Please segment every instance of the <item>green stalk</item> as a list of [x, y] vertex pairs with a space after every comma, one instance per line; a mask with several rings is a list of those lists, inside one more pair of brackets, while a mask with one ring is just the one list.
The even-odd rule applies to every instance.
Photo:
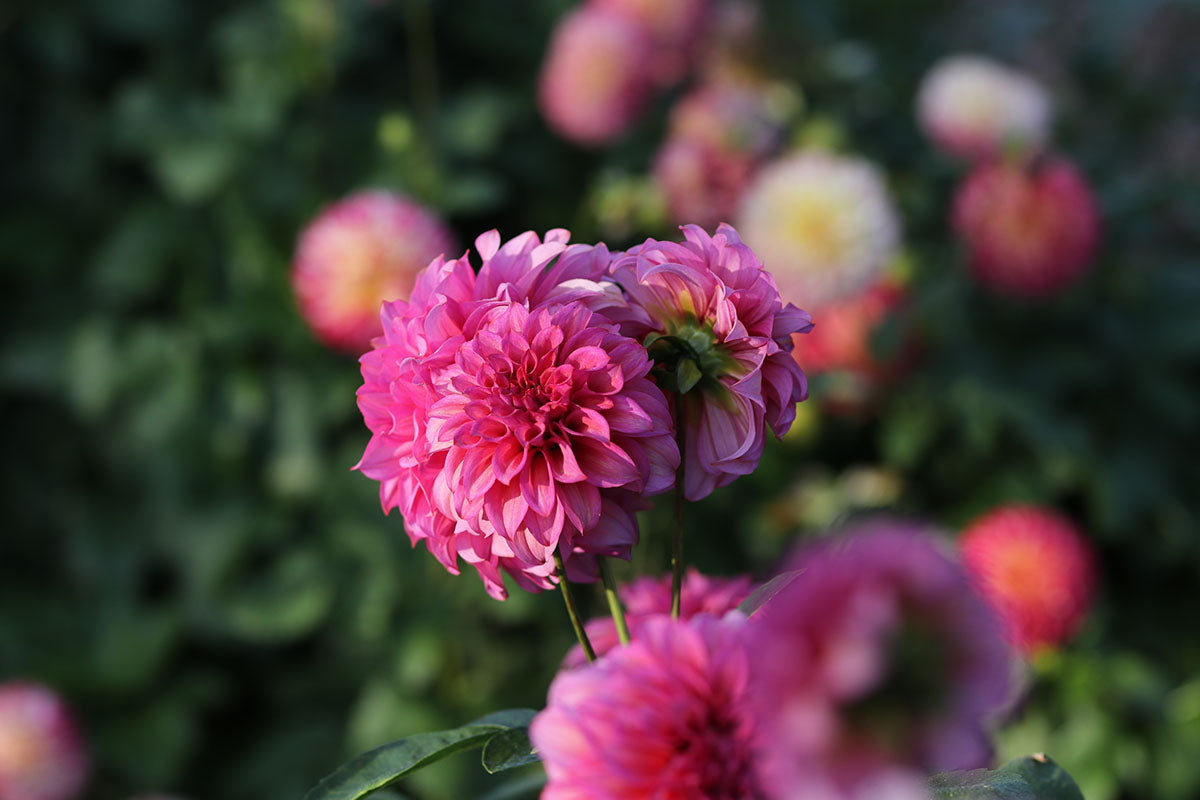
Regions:
[[617, 634], [621, 645], [627, 645], [630, 641], [630, 635], [623, 608], [617, 593], [617, 587], [612, 572], [611, 566], [607, 558], [599, 555], [597, 559], [607, 602], [616, 627]]
[[556, 550], [554, 557], [558, 582], [570, 620], [577, 638], [583, 650], [588, 661], [592, 662], [596, 660], [596, 655], [588, 637], [569, 588], [561, 555]]
[[672, 554], [672, 589], [671, 618], [676, 619], [680, 617], [683, 573], [683, 514], [686, 453], [686, 417], [683, 392], [677, 392], [675, 397], [676, 401], [675, 419], [677, 444], [680, 456], [680, 463], [677, 471], [674, 498], [674, 520]]

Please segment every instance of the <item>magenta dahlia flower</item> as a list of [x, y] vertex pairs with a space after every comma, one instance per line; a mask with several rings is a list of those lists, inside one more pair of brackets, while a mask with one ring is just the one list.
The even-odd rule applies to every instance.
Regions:
[[539, 105], [546, 120], [561, 136], [581, 144], [598, 145], [611, 141], [626, 131], [645, 107], [653, 91], [651, 71], [652, 39], [643, 27], [622, 14], [591, 5], [584, 5], [570, 12], [559, 24], [549, 48], [539, 81]]
[[701, 798], [748, 800], [759, 797], [754, 777], [755, 731], [748, 695], [749, 655], [743, 643], [741, 619], [700, 615], [686, 621], [660, 616], [645, 620], [636, 639], [594, 663], [575, 670], [561, 671], [550, 687], [547, 708], [534, 719], [529, 734], [545, 765], [548, 781], [542, 800], [655, 798], [659, 800], [694, 800]]
[[380, 483], [383, 509], [400, 508], [412, 542], [422, 541], [446, 568], [457, 575], [459, 557], [476, 568], [492, 596], [504, 598], [503, 571], [526, 590], [553, 587], [554, 553], [560, 550], [572, 580], [594, 579], [596, 554], [626, 557], [638, 536], [635, 515], [642, 497], [669, 489], [679, 462], [666, 399], [648, 376], [651, 366], [645, 349], [594, 311], [622, 302], [618, 288], [602, 280], [610, 256], [603, 246], [566, 245], [567, 231], [551, 231], [544, 242], [529, 232], [502, 245], [495, 230], [479, 237], [475, 244], [483, 263], [477, 275], [465, 256], [451, 261], [435, 260], [419, 277], [411, 299], [384, 305], [384, 334], [361, 360], [364, 384], [358, 391], [359, 406], [373, 435], [357, 468]]
[[761, 776], [770, 798], [926, 797], [921, 771], [982, 767], [991, 755], [984, 723], [1008, 701], [1012, 685], [1012, 656], [993, 613], [970, 586], [964, 572], [929, 533], [910, 523], [877, 520], [863, 523], [846, 537], [805, 546], [789, 566], [799, 574], [751, 618], [748, 633], [753, 660], [752, 684], [765, 748]]
[[[753, 582], [748, 576], [726, 577], [706, 576], [694, 569], [688, 569], [683, 580], [680, 617], [686, 620], [703, 613], [720, 617], [735, 609], [753, 590]], [[644, 621], [655, 616], [669, 615], [671, 607], [671, 574], [656, 578], [645, 576], [623, 586], [619, 590], [631, 636], [636, 638]], [[618, 645], [619, 641], [614, 622], [609, 616], [590, 620], [586, 626], [587, 635], [597, 656], [603, 655]], [[574, 646], [564, 661], [564, 667], [571, 668], [587, 663], [582, 647]]]
[[651, 239], [612, 260], [611, 276], [625, 291], [630, 303], [628, 310], [610, 309], [609, 315], [620, 319], [622, 332], [650, 345], [657, 359], [670, 359], [684, 403], [686, 426], [685, 495], [695, 501], [755, 469], [762, 455], [767, 425], [781, 437], [794, 421], [796, 403], [806, 398], [805, 376], [791, 355], [792, 335], [812, 328], [809, 315], [793, 305], [783, 305], [773, 279], [731, 226], [721, 225], [712, 237], [696, 225], [683, 226], [685, 242], [662, 242]]
[[331, 347], [360, 354], [380, 332], [379, 312], [382, 302], [407, 299], [418, 273], [435, 257], [456, 249], [451, 232], [436, 214], [407, 197], [383, 191], [367, 191], [350, 196], [326, 209], [302, 232], [296, 250], [291, 277], [301, 315], [321, 340]]
[[1062, 158], [1038, 158], [1026, 164], [995, 161], [983, 163], [974, 168], [958, 189], [954, 200], [952, 225], [968, 249], [970, 268], [980, 283], [995, 291], [1030, 298], [1051, 296], [1080, 278], [1091, 266], [1100, 237], [1101, 225], [1097, 204], [1089, 184], [1070, 162]]
[[81, 796], [86, 785], [90, 764], [90, 759], [78, 727], [68, 707], [56, 693], [45, 687], [35, 684], [15, 681], [0, 684], [0, 797], [4, 800], [72, 800]]
[[1090, 607], [1096, 584], [1096, 560], [1091, 546], [1070, 520], [1054, 511], [1033, 506], [1013, 505], [995, 509], [972, 523], [963, 534], [960, 544], [964, 564], [973, 579], [1004, 620], [1011, 640], [1027, 655], [1057, 645], [1069, 639], [1080, 627]]

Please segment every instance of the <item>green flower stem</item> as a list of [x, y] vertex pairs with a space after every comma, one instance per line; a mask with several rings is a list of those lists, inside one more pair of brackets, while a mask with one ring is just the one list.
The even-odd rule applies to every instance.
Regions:
[[676, 439], [680, 456], [680, 463], [677, 471], [674, 498], [674, 519], [672, 557], [672, 589], [671, 618], [679, 619], [681, 608], [683, 565], [683, 514], [686, 453], [686, 415], [684, 402], [685, 398], [683, 392], [677, 392], [675, 413]]
[[617, 588], [609, 560], [603, 556], [598, 556], [597, 559], [607, 602], [616, 627], [617, 634], [621, 645], [627, 645], [630, 641], [630, 634], [622, 605], [617, 592]]
[[596, 660], [596, 656], [574, 602], [568, 583], [562, 558], [560, 553], [556, 551], [554, 557], [559, 587], [561, 591], [567, 611], [577, 638], [583, 650], [588, 661], [592, 662]]

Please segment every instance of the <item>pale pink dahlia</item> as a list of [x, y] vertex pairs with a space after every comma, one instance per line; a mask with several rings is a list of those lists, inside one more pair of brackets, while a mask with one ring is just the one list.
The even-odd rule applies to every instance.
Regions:
[[664, 195], [671, 218], [679, 222], [690, 222], [707, 228], [733, 218], [743, 192], [757, 170], [782, 142], [782, 115], [773, 110], [766, 87], [732, 80], [721, 80], [705, 84], [689, 93], [672, 109], [669, 135], [655, 158], [654, 177]]
[[1096, 562], [1092, 547], [1069, 519], [1051, 510], [1026, 505], [1013, 505], [995, 509], [972, 523], [963, 534], [960, 544], [964, 564], [984, 595], [995, 607], [1005, 622], [1011, 641], [1027, 654], [1065, 642], [1079, 629], [1090, 607], [1096, 584]]
[[1080, 278], [1091, 267], [1100, 237], [1101, 226], [1098, 205], [1086, 180], [1071, 163], [1061, 158], [1038, 158], [1026, 164], [995, 161], [977, 165], [960, 186], [954, 200], [952, 225], [968, 249], [969, 267], [980, 283], [997, 292], [1029, 298], [1051, 296]]
[[683, 78], [695, 60], [705, 31], [712, 19], [710, 0], [590, 0], [590, 5], [621, 15], [646, 31], [650, 42], [650, 66], [654, 79], [661, 84], [671, 84]]
[[15, 681], [0, 684], [0, 797], [4, 800], [72, 800], [81, 796], [86, 785], [90, 763], [84, 742], [73, 716], [61, 698], [48, 688], [36, 684]]
[[928, 136], [946, 151], [963, 158], [974, 159], [999, 156], [1007, 148], [1031, 151], [1038, 151], [1048, 139], [1051, 117], [1051, 101], [1044, 88], [1028, 75], [983, 57], [960, 55], [946, 58], [934, 66], [922, 81], [917, 100], [917, 111], [920, 124]]
[[409, 198], [383, 191], [369, 191], [355, 194], [324, 210], [304, 231], [298, 240], [291, 276], [300, 311], [317, 336], [331, 347], [361, 353], [380, 332], [379, 311], [382, 302], [407, 299], [418, 273], [434, 258], [456, 248], [451, 232], [434, 213]]
[[[695, 501], [754, 469], [762, 456], [767, 425], [781, 437], [794, 421], [796, 404], [807, 396], [804, 374], [791, 356], [792, 334], [810, 329], [810, 315], [793, 305], [782, 303], [773, 279], [731, 226], [721, 225], [713, 237], [695, 225], [683, 226], [685, 242], [647, 241], [612, 260], [611, 275], [625, 291], [631, 306], [621, 319], [622, 332], [648, 344], [660, 365], [673, 370], [683, 397], [686, 425], [685, 495]], [[615, 318], [623, 313], [614, 309], [608, 313]]]
[[553, 586], [554, 552], [560, 549], [572, 580], [593, 579], [596, 553], [626, 557], [637, 536], [635, 513], [643, 497], [670, 488], [679, 459], [664, 395], [647, 376], [652, 366], [641, 344], [618, 333], [615, 326], [592, 310], [623, 303], [615, 286], [601, 281], [610, 257], [604, 246], [566, 246], [567, 231], [551, 231], [544, 242], [529, 232], [502, 245], [495, 230], [475, 241], [483, 263], [477, 275], [465, 256], [451, 261], [437, 259], [420, 275], [410, 301], [384, 305], [383, 335], [361, 360], [364, 384], [358, 391], [359, 406], [373, 435], [357, 468], [380, 483], [383, 509], [400, 508], [412, 542], [422, 541], [448, 570], [457, 574], [459, 557], [475, 567], [492, 596], [504, 598], [503, 570], [524, 588], [535, 591]]
[[622, 14], [585, 4], [571, 12], [559, 23], [549, 48], [539, 81], [539, 102], [543, 114], [552, 127], [564, 137], [582, 144], [596, 145], [608, 142], [625, 132], [644, 108], [652, 93], [651, 60], [652, 54], [651, 39], [645, 29]]
[[529, 734], [545, 765], [548, 781], [542, 800], [627, 800], [638, 797], [659, 800], [752, 800], [759, 797], [754, 776], [755, 729], [748, 698], [749, 655], [742, 640], [742, 620], [700, 615], [687, 621], [661, 616], [645, 620], [636, 639], [589, 666], [560, 672], [550, 687], [547, 708], [534, 719]]
[[[719, 617], [735, 609], [753, 590], [753, 582], [748, 576], [726, 577], [707, 576], [690, 567], [685, 575], [682, 587], [680, 618], [687, 620], [699, 614], [710, 614]], [[669, 615], [671, 608], [671, 574], [656, 578], [644, 576], [619, 588], [631, 637], [636, 638], [644, 621], [654, 616]], [[617, 646], [619, 641], [613, 620], [609, 616], [590, 620], [585, 628], [596, 655], [603, 655]], [[574, 646], [564, 661], [565, 667], [576, 667], [587, 663], [582, 647]]]
[[877, 520], [861, 524], [846, 537], [805, 546], [789, 566], [800, 573], [750, 619], [748, 633], [753, 660], [752, 684], [765, 750], [761, 774], [769, 798], [925, 798], [923, 771], [982, 767], [991, 755], [984, 722], [1010, 699], [1012, 659], [996, 618], [969, 585], [965, 574], [928, 532], [910, 523]]

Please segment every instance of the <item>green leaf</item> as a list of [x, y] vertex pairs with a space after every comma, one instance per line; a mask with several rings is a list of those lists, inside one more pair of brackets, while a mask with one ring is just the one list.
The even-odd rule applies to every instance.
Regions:
[[494, 735], [484, 746], [482, 756], [483, 767], [487, 772], [492, 774], [536, 762], [540, 760], [529, 739], [527, 727], [514, 727]]
[[931, 777], [929, 782], [935, 800], [1084, 800], [1082, 793], [1070, 775], [1050, 759], [1040, 753], [1014, 760], [996, 770], [983, 770], [943, 773]]
[[784, 572], [760, 586], [738, 605], [738, 610], [749, 616], [753, 614], [785, 588], [800, 574], [802, 570], [792, 570]]
[[529, 709], [517, 709], [493, 713], [462, 727], [452, 730], [419, 734], [390, 743], [358, 756], [337, 769], [306, 794], [305, 800], [357, 800], [420, 768], [460, 751], [486, 745], [496, 735], [510, 730], [527, 728], [536, 712]]
[[678, 390], [681, 393], [685, 393], [691, 390], [700, 381], [702, 374], [695, 361], [689, 358], [682, 358], [677, 362], [676, 371]]

